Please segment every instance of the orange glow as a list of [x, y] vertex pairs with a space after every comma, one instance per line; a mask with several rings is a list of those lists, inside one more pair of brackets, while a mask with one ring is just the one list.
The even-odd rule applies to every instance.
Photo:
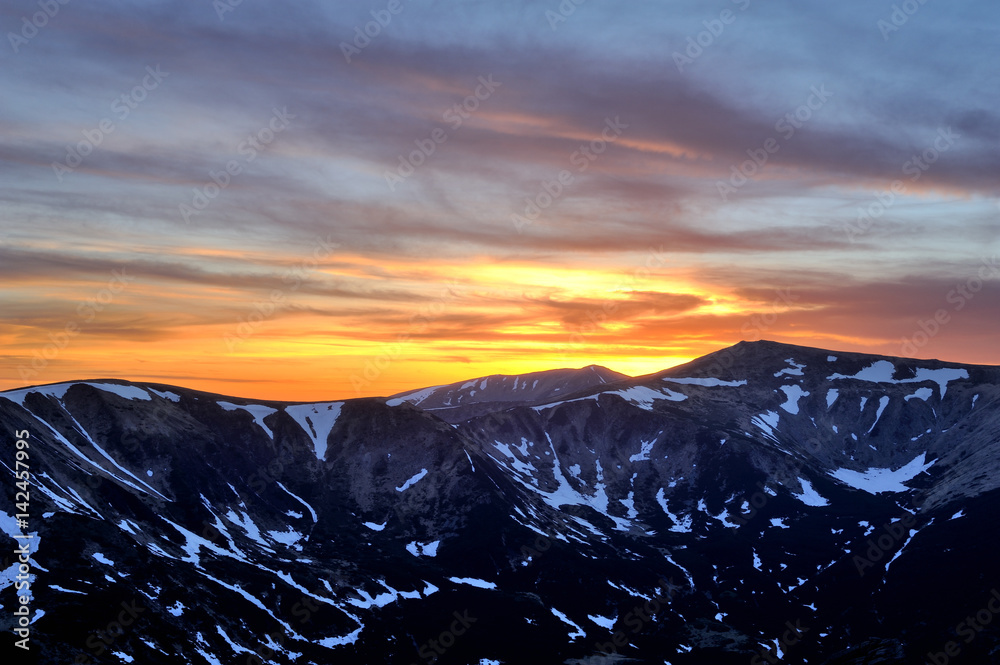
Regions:
[[[898, 337], [846, 332], [825, 322], [824, 308], [806, 298], [774, 312], [770, 293], [755, 298], [699, 280], [700, 269], [689, 266], [640, 270], [646, 258], [638, 255], [617, 266], [582, 257], [573, 265], [473, 259], [448, 263], [403, 259], [380, 261], [364, 256], [333, 254], [309, 272], [305, 280], [315, 288], [293, 288], [272, 277], [302, 259], [277, 254], [255, 268], [271, 271], [272, 278], [248, 282], [242, 278], [203, 284], [139, 277], [115, 294], [107, 293], [109, 280], [92, 278], [68, 285], [26, 275], [14, 285], [20, 301], [48, 304], [46, 316], [1, 328], [0, 390], [70, 380], [109, 378], [154, 382], [258, 399], [313, 401], [382, 395], [497, 373], [514, 374], [597, 363], [631, 376], [657, 372], [746, 339], [766, 338], [808, 345], [900, 355]], [[237, 258], [227, 250], [184, 248], [180, 253], [225, 265]], [[81, 302], [112, 295], [90, 321], [80, 312]], [[973, 344], [961, 348], [969, 363], [979, 360], [970, 354], [986, 352]], [[902, 335], [913, 325], [902, 322]]]

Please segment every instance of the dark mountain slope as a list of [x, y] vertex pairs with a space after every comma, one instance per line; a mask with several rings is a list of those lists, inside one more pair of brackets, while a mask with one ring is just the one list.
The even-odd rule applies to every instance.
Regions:
[[[660, 373], [631, 379], [588, 369], [551, 373], [549, 384], [525, 388], [526, 377], [479, 379], [407, 399], [362, 399], [315, 404], [255, 402], [166, 386], [102, 380], [0, 392], [0, 428], [30, 433], [31, 497], [27, 529], [17, 526], [11, 488], [0, 516], [12, 552], [18, 535], [32, 534], [32, 642], [43, 662], [240, 663], [499, 663], [614, 662], [613, 652], [639, 662], [672, 663], [806, 662], [811, 663], [917, 663], [954, 641], [966, 663], [1000, 659], [1000, 621], [970, 629], [957, 624], [988, 609], [997, 573], [1000, 369], [853, 354], [761, 342], [740, 345]], [[18, 600], [8, 583], [0, 594], [7, 619]], [[4, 575], [13, 580], [17, 563], [8, 558]]]
[[511, 406], [527, 406], [544, 403], [563, 396], [628, 379], [629, 377], [597, 365], [592, 365], [579, 369], [563, 369], [543, 371], [521, 375], [493, 375], [462, 382], [405, 392], [394, 396], [389, 401], [390, 405], [405, 401], [428, 411], [449, 422], [457, 422], [476, 415], [480, 415]]

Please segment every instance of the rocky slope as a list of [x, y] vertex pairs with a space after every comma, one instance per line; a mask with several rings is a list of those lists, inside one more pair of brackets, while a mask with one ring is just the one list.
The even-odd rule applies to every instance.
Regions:
[[396, 405], [404, 401], [415, 405], [449, 422], [460, 422], [476, 415], [482, 415], [503, 407], [531, 406], [552, 401], [561, 397], [619, 381], [626, 380], [627, 376], [597, 365], [591, 365], [579, 370], [563, 369], [538, 372], [525, 375], [494, 375], [452, 384], [409, 391], [395, 395], [389, 401], [389, 405]]
[[[15, 434], [28, 431], [31, 500], [26, 529], [17, 525], [13, 479], [0, 507], [10, 552], [31, 534], [32, 653], [45, 663], [671, 663], [899, 663], [1000, 661], [1000, 609], [997, 504], [1000, 499], [1000, 368], [881, 357], [761, 342], [744, 343], [661, 373], [630, 379], [598, 367], [483, 379], [401, 395], [316, 404], [253, 402], [167, 386], [101, 380], [0, 392], [0, 428], [6, 441], [3, 465], [15, 471]], [[7, 583], [0, 594], [9, 636], [18, 599]], [[18, 573], [16, 556], [6, 556], [4, 577], [12, 582]]]

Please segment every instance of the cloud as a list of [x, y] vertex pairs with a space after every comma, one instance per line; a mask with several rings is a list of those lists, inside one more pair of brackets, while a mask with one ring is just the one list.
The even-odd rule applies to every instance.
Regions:
[[[876, 25], [888, 10], [857, 1], [804, 8], [791, 2], [748, 4], [681, 72], [673, 60], [719, 11], [690, 0], [666, 4], [644, 0], [623, 6], [586, 3], [553, 29], [546, 2], [409, 4], [347, 63], [342, 49], [370, 19], [370, 6], [308, 2], [280, 8], [245, 2], [220, 17], [210, 3], [68, 4], [18, 52], [0, 52], [5, 105], [0, 115], [0, 210], [7, 234], [0, 243], [4, 335], [20, 354], [66, 320], [120, 268], [136, 273], [136, 284], [89, 329], [90, 339], [132, 341], [169, 352], [184, 340], [216, 353], [219, 338], [276, 289], [289, 295], [255, 334], [281, 353], [301, 353], [304, 340], [352, 358], [409, 330], [415, 349], [464, 362], [488, 350], [504, 358], [538, 358], [589, 323], [594, 327], [565, 353], [623, 357], [692, 354], [736, 341], [758, 308], [768, 311], [775, 290], [794, 286], [802, 301], [759, 333], [890, 350], [997, 241], [1000, 102], [994, 71], [1000, 45], [988, 28], [997, 6], [980, 0], [959, 8], [929, 2], [901, 29], [884, 38]], [[926, 349], [996, 361], [984, 337], [995, 289], [984, 288]], [[140, 85], [149, 65], [169, 74], [122, 115], [114, 104]], [[275, 108], [294, 116], [286, 129], [251, 153], [247, 138], [264, 136]], [[460, 292], [424, 327], [412, 331], [410, 321], [450, 288]], [[0, 18], [15, 29], [38, 5], [22, 0], [0, 7]], [[77, 345], [57, 362], [85, 369], [84, 356], [103, 357], [99, 343]], [[619, 289], [652, 253], [668, 257], [641, 282]], [[88, 153], [71, 173], [55, 173], [70, 149]], [[865, 210], [877, 213], [863, 233], [847, 232]], [[220, 188], [186, 220], [180, 207]], [[612, 301], [614, 319], [597, 324], [592, 313]], [[338, 250], [308, 263], [320, 239]], [[238, 175], [221, 176], [230, 161], [240, 166]], [[537, 205], [529, 225], [513, 223]], [[114, 130], [94, 133], [107, 118]]]

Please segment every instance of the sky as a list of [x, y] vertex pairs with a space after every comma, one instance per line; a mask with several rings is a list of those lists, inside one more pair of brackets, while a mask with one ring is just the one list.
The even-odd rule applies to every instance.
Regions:
[[812, 3], [748, 0], [648, 2], [395, 0], [278, 3], [259, 0], [141, 1], [10, 0], [0, 10], [0, 389], [94, 377], [149, 381], [262, 399], [313, 400], [387, 394], [484, 375], [600, 364], [633, 376], [657, 371], [745, 340], [767, 339], [831, 349], [997, 365], [1000, 303], [1000, 6], [988, 0]]

